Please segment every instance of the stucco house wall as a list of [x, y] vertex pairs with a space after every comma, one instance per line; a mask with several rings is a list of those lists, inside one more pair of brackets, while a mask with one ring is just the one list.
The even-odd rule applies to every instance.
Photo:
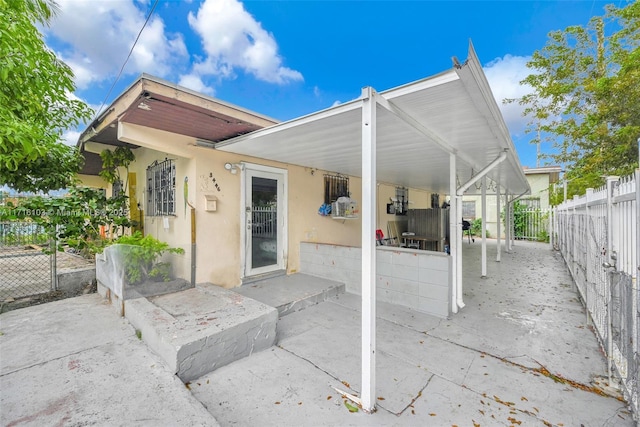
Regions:
[[[124, 125], [120, 137], [126, 142], [145, 146], [132, 150], [136, 158], [128, 172], [136, 174], [137, 187], [129, 195], [144, 212], [144, 232], [185, 251], [185, 255], [172, 255], [176, 276], [190, 279], [191, 240], [190, 207], [185, 205], [183, 191], [185, 176], [188, 180], [188, 202], [196, 208], [196, 281], [213, 283], [228, 288], [239, 286], [242, 282], [243, 272], [240, 235], [241, 219], [241, 171], [233, 175], [223, 167], [225, 163], [251, 163], [285, 169], [288, 173], [288, 240], [285, 263], [288, 274], [300, 271], [300, 241], [359, 247], [361, 236], [361, 219], [336, 220], [318, 215], [318, 209], [323, 202], [324, 190], [324, 171], [231, 154], [196, 145], [195, 139], [134, 125]], [[146, 168], [155, 161], [161, 162], [166, 159], [174, 159], [176, 166], [176, 213], [170, 216], [148, 216], [146, 193]], [[404, 218], [386, 213], [386, 205], [395, 194], [395, 185], [379, 184], [378, 228], [387, 233], [387, 222]], [[409, 188], [410, 208], [430, 208], [431, 193]], [[361, 203], [361, 179], [349, 176], [349, 188], [353, 199]], [[206, 203], [205, 194], [216, 196], [217, 208], [215, 212], [205, 211]], [[113, 147], [89, 142], [85, 148], [90, 151], [97, 152]], [[98, 180], [92, 178], [84, 183], [105, 186]]]

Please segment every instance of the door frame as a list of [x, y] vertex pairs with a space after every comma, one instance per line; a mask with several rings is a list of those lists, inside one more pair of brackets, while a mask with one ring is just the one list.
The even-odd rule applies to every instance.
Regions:
[[286, 269], [288, 256], [288, 170], [269, 166], [244, 162], [240, 162], [241, 167], [240, 216], [240, 278], [252, 277], [248, 274], [247, 255], [246, 251], [248, 235], [246, 226], [247, 224], [246, 200], [247, 196], [247, 179], [248, 171], [265, 172], [281, 175], [282, 179], [282, 188], [277, 189], [282, 193], [278, 200], [278, 239], [281, 240], [281, 247], [277, 252], [277, 262], [273, 268], [261, 272], [257, 274]]

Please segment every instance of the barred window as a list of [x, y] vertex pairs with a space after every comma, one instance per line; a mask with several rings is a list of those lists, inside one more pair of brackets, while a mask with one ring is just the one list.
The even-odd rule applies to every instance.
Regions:
[[326, 174], [328, 175], [324, 175], [324, 204], [330, 204], [335, 201], [340, 197], [344, 196], [349, 197], [349, 178], [344, 176], [336, 175], [330, 175]]
[[167, 159], [161, 162], [155, 161], [146, 169], [147, 189], [147, 216], [152, 216], [175, 215], [175, 197], [176, 175], [175, 164], [173, 160]]
[[462, 218], [469, 220], [472, 220], [476, 218], [476, 201], [463, 201], [462, 204]]

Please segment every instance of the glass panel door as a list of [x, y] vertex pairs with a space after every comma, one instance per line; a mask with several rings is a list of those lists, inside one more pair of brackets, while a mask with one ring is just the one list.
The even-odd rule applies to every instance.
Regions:
[[246, 231], [245, 254], [245, 277], [277, 270], [283, 268], [283, 255], [282, 223], [283, 199], [282, 195], [284, 178], [281, 174], [257, 170], [247, 169], [245, 179], [246, 186], [245, 193], [245, 211]]

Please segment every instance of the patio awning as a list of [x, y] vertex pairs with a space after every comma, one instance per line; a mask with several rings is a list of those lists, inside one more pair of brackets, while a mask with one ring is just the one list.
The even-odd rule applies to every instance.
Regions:
[[[507, 128], [471, 45], [467, 61], [437, 75], [379, 93], [377, 105], [377, 180], [383, 182], [441, 193], [450, 193], [449, 153], [456, 154], [456, 174], [459, 187], [505, 152], [507, 158], [486, 174], [488, 178], [501, 186], [503, 192], [519, 195], [528, 191], [529, 187]], [[325, 110], [275, 125], [218, 143], [214, 148], [224, 151], [355, 176], [362, 176], [361, 153], [361, 128], [363, 97]], [[476, 190], [472, 185], [468, 192]]]

